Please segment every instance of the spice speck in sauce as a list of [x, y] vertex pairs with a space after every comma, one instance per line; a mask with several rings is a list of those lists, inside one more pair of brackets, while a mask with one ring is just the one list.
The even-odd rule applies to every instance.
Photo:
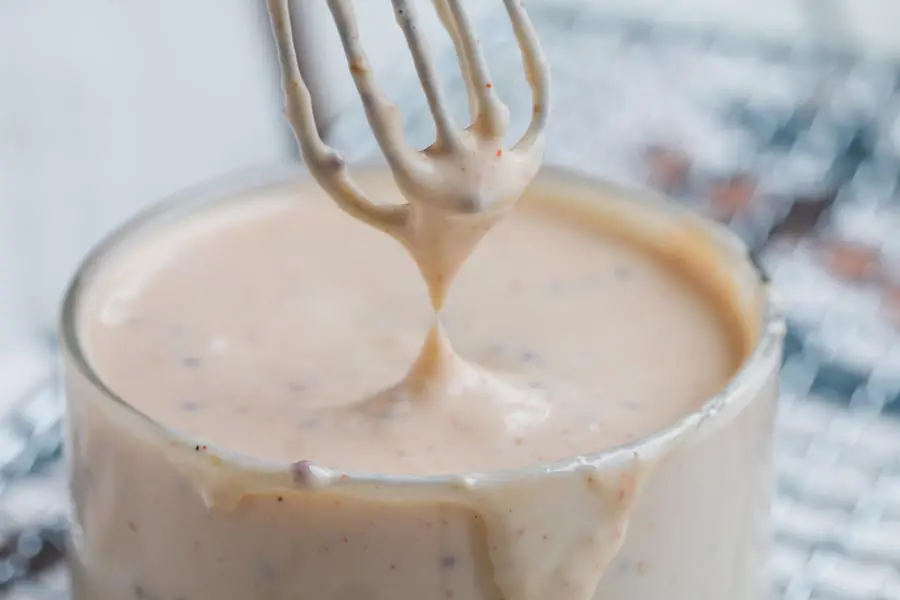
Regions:
[[190, 368], [199, 368], [202, 364], [202, 359], [194, 356], [191, 356], [183, 358], [182, 363], [185, 367]]
[[291, 472], [294, 482], [300, 485], [309, 485], [313, 480], [312, 462], [306, 460], [302, 460], [296, 462], [291, 465]]
[[275, 579], [278, 573], [276, 568], [272, 565], [268, 563], [264, 563], [259, 566], [258, 571], [260, 577], [265, 580], [271, 580]]
[[633, 271], [627, 267], [623, 266], [616, 266], [613, 271], [615, 278], [619, 281], [625, 281], [629, 279], [633, 276]]
[[521, 361], [526, 363], [535, 364], [542, 362], [540, 356], [535, 352], [531, 350], [524, 350], [520, 355]]
[[314, 429], [318, 427], [322, 424], [321, 418], [317, 417], [309, 417], [302, 420], [301, 425], [302, 429]]

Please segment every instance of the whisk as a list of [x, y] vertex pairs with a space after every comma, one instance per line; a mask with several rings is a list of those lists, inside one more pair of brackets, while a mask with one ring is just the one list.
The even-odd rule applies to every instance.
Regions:
[[408, 246], [414, 245], [416, 213], [431, 210], [459, 216], [497, 212], [514, 204], [539, 169], [543, 153], [544, 135], [549, 109], [549, 76], [546, 61], [521, 0], [503, 0], [519, 45], [533, 100], [533, 114], [525, 134], [509, 148], [502, 147], [509, 124], [509, 112], [494, 90], [486, 61], [460, 0], [431, 0], [442, 24], [455, 46], [469, 99], [471, 125], [459, 128], [450, 116], [413, 1], [392, 0], [394, 13], [408, 45], [436, 128], [435, 143], [420, 151], [405, 143], [401, 111], [384, 96], [374, 79], [360, 40], [354, 9], [350, 0], [328, 0], [357, 90], [361, 98], [369, 124], [407, 204], [378, 204], [353, 180], [341, 155], [322, 140], [316, 128], [310, 93], [300, 73], [291, 30], [289, 0], [267, 0], [281, 60], [286, 113], [311, 174], [344, 211], [377, 228], [386, 231]]

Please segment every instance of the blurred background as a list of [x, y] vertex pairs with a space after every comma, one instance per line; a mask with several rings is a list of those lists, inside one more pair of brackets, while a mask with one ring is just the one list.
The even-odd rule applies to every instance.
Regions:
[[[900, 600], [900, 258], [900, 2], [885, 0], [531, 0], [529, 7], [554, 70], [555, 102], [547, 161], [637, 187], [654, 188], [728, 224], [747, 241], [778, 287], [789, 319], [778, 442], [778, 497], [774, 507], [777, 546], [771, 565], [776, 597], [791, 600]], [[293, 140], [281, 116], [278, 74], [263, 0], [157, 0], [141, 3], [112, 0], [0, 0], [0, 598], [66, 598], [62, 543], [66, 505], [59, 456], [61, 405], [55, 370], [55, 318], [61, 291], [83, 255], [99, 238], [147, 203], [232, 171], [297, 160]], [[323, 0], [295, 0], [295, 31], [306, 76], [312, 83], [324, 133], [352, 159], [376, 154]], [[433, 134], [414, 73], [387, 0], [356, 2], [365, 44], [384, 88], [405, 109], [410, 137], [424, 146]], [[500, 1], [470, 0], [467, 5], [478, 28], [501, 95], [510, 102], [516, 129], [530, 113], [530, 101]], [[453, 104], [462, 113], [465, 105], [454, 56], [429, 6], [420, 9]]]

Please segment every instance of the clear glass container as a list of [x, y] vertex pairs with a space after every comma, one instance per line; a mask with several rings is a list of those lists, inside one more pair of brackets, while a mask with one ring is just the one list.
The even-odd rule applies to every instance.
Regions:
[[[669, 428], [632, 444], [566, 460], [510, 471], [422, 477], [343, 473], [296, 464], [270, 464], [214, 446], [198, 454], [196, 441], [148, 418], [107, 387], [87, 356], [79, 327], [93, 283], [110, 259], [127, 250], [130, 243], [178, 220], [265, 187], [285, 185], [306, 174], [294, 169], [237, 177], [179, 195], [145, 211], [99, 245], [79, 268], [63, 303], [61, 331], [69, 411], [67, 451], [74, 505], [71, 544], [74, 600], [172, 599], [187, 600], [270, 600], [485, 599], [702, 600], [761, 600], [768, 597], [764, 572], [770, 544], [770, 503], [773, 491], [772, 447], [783, 325], [771, 302], [769, 286], [738, 239], [721, 226], [695, 216], [672, 203], [554, 169], [544, 170], [535, 186], [564, 181], [582, 191], [568, 200], [621, 216], [658, 235], [687, 226], [707, 249], [708, 266], [726, 274], [741, 315], [754, 329], [755, 348], [724, 391]], [[635, 501], [622, 510], [623, 481], [628, 478]], [[545, 532], [523, 543], [516, 537], [527, 528]]]

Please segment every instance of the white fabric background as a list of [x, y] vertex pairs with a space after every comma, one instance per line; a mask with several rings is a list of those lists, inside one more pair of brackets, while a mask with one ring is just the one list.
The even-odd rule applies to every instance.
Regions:
[[0, 360], [13, 341], [53, 327], [59, 292], [82, 254], [104, 233], [146, 203], [182, 187], [232, 169], [277, 160], [290, 152], [290, 140], [280, 123], [280, 103], [263, 3], [245, 0], [77, 0], [0, 0]]

